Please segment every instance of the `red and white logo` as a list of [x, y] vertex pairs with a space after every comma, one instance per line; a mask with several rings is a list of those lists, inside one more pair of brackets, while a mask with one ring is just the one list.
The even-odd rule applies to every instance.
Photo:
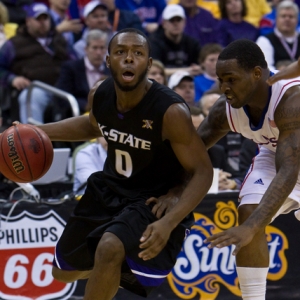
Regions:
[[34, 215], [26, 211], [16, 216], [8, 218], [1, 214], [0, 233], [0, 299], [7, 300], [34, 300], [69, 299], [76, 287], [76, 282], [67, 284], [55, 280], [52, 276], [52, 264], [55, 246], [64, 229], [65, 221], [52, 210], [43, 215]]

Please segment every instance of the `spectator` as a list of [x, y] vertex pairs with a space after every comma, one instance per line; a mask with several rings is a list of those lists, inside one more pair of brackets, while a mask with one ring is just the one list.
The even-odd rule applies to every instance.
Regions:
[[[97, 29], [94, 29], [89, 31], [86, 37], [86, 44], [84, 57], [78, 60], [73, 60], [65, 62], [62, 65], [59, 77], [55, 85], [56, 87], [73, 95], [78, 102], [81, 114], [85, 113], [87, 110], [87, 97], [90, 90], [97, 81], [105, 79], [109, 74], [105, 61], [105, 57], [107, 52], [107, 34]], [[71, 108], [68, 102], [64, 101], [59, 98], [54, 97], [52, 104], [52, 113], [54, 121], [67, 118], [72, 116], [71, 112]]]
[[[273, 0], [272, 3], [272, 8], [271, 12], [268, 13], [263, 16], [260, 21], [259, 25], [260, 35], [266, 35], [273, 32], [275, 27], [276, 19], [277, 5], [283, 0]], [[300, 15], [299, 13], [298, 20], [297, 31], [300, 32]], [[291, 0], [289, 1], [293, 1], [295, 0]]]
[[222, 46], [214, 43], [215, 44], [207, 44], [202, 48], [200, 53], [199, 62], [203, 70], [202, 74], [195, 76], [194, 80], [195, 84], [195, 102], [199, 102], [199, 101], [203, 94], [213, 86], [217, 81], [216, 64], [218, 57], [222, 50]]
[[190, 109], [191, 116], [192, 120], [192, 122], [195, 128], [197, 129], [201, 123], [204, 119], [204, 116], [203, 116], [201, 108], [196, 106], [191, 106]]
[[281, 60], [277, 62], [275, 66], [276, 70], [282, 70], [286, 68], [288, 66], [294, 61], [291, 60]]
[[78, 57], [78, 58], [82, 58], [85, 54], [86, 41], [86, 37], [90, 30], [97, 29], [102, 31], [107, 34], [107, 41], [109, 41], [113, 35], [113, 32], [109, 23], [108, 18], [108, 11], [106, 6], [97, 0], [93, 0], [86, 5], [83, 10], [83, 16], [86, 27], [82, 35], [81, 39], [77, 41], [74, 45], [74, 49]]
[[194, 78], [186, 71], [177, 71], [170, 76], [168, 83], [168, 87], [173, 90], [182, 97], [189, 106], [195, 106], [194, 97], [195, 99], [195, 93]]
[[[197, 5], [202, 8], [207, 10], [207, 11], [211, 12], [214, 17], [218, 19], [220, 19], [220, 12], [218, 4], [218, 1], [213, 1], [201, 0], [197, 0]], [[168, 2], [169, 6], [171, 4], [177, 4], [181, 1], [179, 0], [169, 0]]]
[[148, 78], [153, 79], [159, 83], [165, 85], [167, 85], [167, 77], [165, 73], [165, 68], [163, 64], [160, 61], [153, 59], [151, 68], [150, 69], [148, 72]]
[[246, 15], [247, 10], [245, 0], [219, 0], [219, 4], [221, 15], [221, 19], [219, 23], [217, 34], [218, 36], [216, 41], [224, 47], [225, 47], [230, 43], [235, 40], [239, 39], [244, 38], [254, 41], [256, 41], [259, 33], [258, 29], [251, 24], [245, 21], [244, 18]]
[[67, 42], [68, 42], [69, 46], [73, 46], [74, 41], [75, 39], [73, 33], [77, 34], [81, 32], [83, 26], [80, 19], [71, 19], [69, 18], [68, 11], [71, 0], [49, 0], [50, 8], [49, 12], [52, 20], [52, 25], [58, 32], [62, 33]]
[[109, 13], [108, 17], [109, 19], [109, 23], [110, 23], [112, 27], [112, 31], [115, 32], [125, 28], [134, 28], [139, 30], [144, 31], [142, 24], [139, 18], [136, 14], [131, 11], [128, 10], [118, 9], [115, 4], [115, 0], [101, 0], [101, 3], [105, 5], [107, 8]]
[[[30, 84], [32, 80], [38, 80], [54, 86], [59, 74], [61, 63], [69, 59], [70, 55], [66, 42], [62, 35], [51, 31], [49, 12], [47, 6], [41, 3], [34, 3], [25, 7], [26, 15], [26, 24], [19, 29], [17, 34], [6, 42], [0, 50], [0, 79], [3, 86], [8, 87], [12, 87], [20, 91], [18, 98], [20, 109], [20, 118], [22, 123], [27, 123], [28, 119], [26, 102], [27, 94], [27, 88]], [[45, 109], [51, 98], [47, 92], [35, 87], [32, 91], [31, 104], [30, 109], [32, 118], [38, 122], [43, 122], [43, 114]]]
[[8, 11], [5, 5], [1, 2], [0, 3], [0, 49], [4, 43], [8, 38], [9, 38], [16, 34], [15, 33], [17, 28], [17, 24], [9, 23], [9, 20]]
[[143, 27], [147, 33], [151, 33], [157, 30], [158, 27], [161, 20], [161, 16], [164, 9], [166, 5], [165, 1], [159, 0], [138, 0], [140, 1], [132, 0], [116, 0], [115, 2], [117, 7], [120, 9], [133, 11], [134, 13], [138, 15], [142, 23]]
[[200, 44], [194, 39], [184, 33], [185, 21], [185, 14], [183, 8], [179, 5], [168, 5], [163, 12], [162, 19], [163, 17], [162, 29], [157, 31], [150, 36], [150, 40], [152, 51], [152, 57], [161, 61], [165, 66], [166, 75], [169, 76], [179, 70], [184, 70], [189, 72], [193, 75], [199, 74], [201, 70], [197, 60], [200, 52]]
[[245, 0], [245, 2], [247, 9], [247, 13], [244, 18], [244, 22], [245, 21], [251, 24], [257, 28], [259, 27], [260, 21], [264, 15], [272, 11], [269, 3], [268, 0]]
[[289, 0], [286, 0], [279, 3], [277, 7], [276, 26], [273, 32], [264, 36], [260, 36], [257, 40], [257, 44], [263, 52], [269, 68], [274, 70], [277, 63], [282, 60], [297, 60], [300, 54], [300, 39], [299, 34], [296, 29], [298, 22], [299, 9], [297, 5], [293, 2]]
[[196, 0], [180, 0], [179, 4], [184, 8], [186, 17], [186, 23], [185, 27], [184, 32], [195, 39], [199, 42], [201, 46], [203, 46], [208, 43], [216, 43], [216, 33], [218, 21], [208, 10], [202, 8], [196, 4]]
[[76, 148], [73, 154], [74, 172], [73, 192], [75, 193], [76, 197], [83, 195], [86, 187], [88, 177], [93, 173], [98, 171], [102, 171], [107, 155], [107, 143], [104, 137], [100, 137], [95, 140], [95, 142], [88, 142], [81, 145]]
[[9, 20], [11, 23], [15, 23], [19, 25], [23, 25], [25, 23], [26, 15], [26, 14], [23, 9], [23, 6], [32, 4], [35, 1], [31, 0], [1, 0], [1, 1], [6, 7], [8, 11], [9, 19]]

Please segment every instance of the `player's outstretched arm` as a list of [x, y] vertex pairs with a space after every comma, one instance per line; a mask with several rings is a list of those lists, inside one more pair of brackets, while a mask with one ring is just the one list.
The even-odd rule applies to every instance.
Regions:
[[283, 79], [291, 79], [300, 76], [300, 58], [296, 61], [292, 63], [285, 68], [267, 79], [267, 83], [270, 85], [272, 85], [276, 82]]
[[142, 250], [139, 255], [142, 259], [146, 260], [155, 257], [161, 251], [168, 241], [171, 231], [198, 205], [207, 193], [211, 185], [212, 181], [213, 171], [210, 159], [203, 143], [193, 126], [188, 108], [183, 104], [173, 104], [167, 111], [164, 117], [163, 126], [163, 138], [169, 140], [174, 151], [178, 159], [187, 172], [191, 174], [191, 178], [183, 192], [179, 200], [170, 211], [157, 221], [149, 225], [141, 238], [141, 244], [140, 246]]
[[[101, 132], [99, 128], [96, 120], [91, 109], [89, 115], [83, 115], [76, 117], [69, 118], [61, 121], [39, 125], [37, 126], [46, 132], [52, 141], [83, 141], [93, 139], [101, 136]], [[89, 107], [92, 107], [93, 100], [95, 92], [101, 83], [102, 82], [98, 82], [89, 92], [88, 99]]]
[[293, 189], [297, 181], [300, 168], [300, 104], [298, 100], [300, 96], [299, 85], [288, 90], [276, 109], [275, 114], [275, 122], [280, 132], [277, 147], [275, 160], [277, 173], [263, 197], [260, 203], [248, 219], [242, 225], [212, 236], [206, 239], [211, 243], [209, 247], [223, 247], [233, 244], [237, 245], [233, 253], [235, 256], [241, 248], [249, 243], [257, 232], [268, 225], [271, 221], [273, 217], [282, 205]]

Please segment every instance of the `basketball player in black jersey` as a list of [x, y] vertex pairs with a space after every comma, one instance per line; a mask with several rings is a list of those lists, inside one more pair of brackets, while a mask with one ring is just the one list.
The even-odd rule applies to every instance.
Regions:
[[[92, 108], [88, 116], [80, 116], [53, 123], [39, 125], [53, 141], [79, 141], [104, 136], [108, 143], [108, 155], [103, 172], [96, 172], [90, 176], [85, 193], [72, 214], [56, 247], [53, 265], [53, 276], [60, 281], [67, 282], [88, 278], [84, 300], [112, 299], [120, 286], [145, 297], [152, 288], [158, 286], [172, 269], [182, 245], [186, 232], [193, 223], [192, 211], [200, 202], [206, 194], [212, 182], [212, 167], [204, 145], [193, 126], [188, 107], [180, 96], [168, 88], [148, 79], [147, 74], [152, 62], [147, 36], [134, 29], [125, 29], [117, 33], [110, 42], [106, 64], [111, 71], [112, 77], [96, 85], [89, 94], [89, 103]], [[159, 197], [168, 193], [181, 179], [184, 172], [190, 173], [190, 178], [178, 202], [173, 206], [161, 202]]]

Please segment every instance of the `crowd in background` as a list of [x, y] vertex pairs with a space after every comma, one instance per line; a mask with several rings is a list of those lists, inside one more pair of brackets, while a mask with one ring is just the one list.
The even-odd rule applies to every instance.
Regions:
[[[265, 0], [220, 0], [216, 1], [190, 0], [100, 0], [51, 0], [47, 1], [17, 0], [0, 1], [0, 93], [1, 124], [3, 128], [10, 126], [13, 120], [36, 124], [60, 120], [72, 116], [72, 110], [68, 102], [41, 88], [33, 88], [29, 102], [28, 91], [32, 81], [37, 80], [71, 94], [76, 97], [81, 115], [89, 111], [87, 96], [90, 89], [97, 81], [105, 79], [110, 74], [105, 62], [110, 38], [119, 30], [129, 27], [137, 28], [147, 34], [149, 38], [153, 63], [148, 75], [152, 79], [169, 87], [182, 96], [191, 109], [192, 118], [196, 128], [207, 115], [210, 108], [220, 95], [216, 71], [216, 63], [219, 55], [223, 48], [236, 39], [245, 38], [256, 42], [264, 52], [270, 70], [282, 69], [298, 58], [300, 54], [299, 31], [299, 9], [297, 0], [274, 0], [269, 2]], [[230, 133], [209, 151], [214, 167], [220, 169], [219, 190], [238, 190], [256, 151], [256, 144], [244, 140], [238, 133]], [[78, 145], [69, 145], [73, 151]], [[87, 154], [84, 159], [89, 159]]]

